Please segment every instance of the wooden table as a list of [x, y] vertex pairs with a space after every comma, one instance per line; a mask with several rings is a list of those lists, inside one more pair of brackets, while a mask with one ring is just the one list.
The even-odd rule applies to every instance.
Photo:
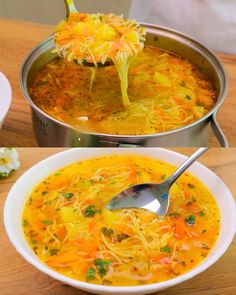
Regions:
[[[23, 174], [26, 170], [39, 161], [63, 149], [35, 148], [33, 149], [19, 148], [18, 151], [20, 155], [21, 165], [21, 169], [15, 172], [8, 178], [4, 180], [0, 180], [0, 253], [1, 260], [0, 267], [0, 277], [1, 295], [29, 295], [33, 294], [42, 295], [85, 295], [86, 293], [75, 289], [52, 279], [40, 272], [24, 260], [16, 251], [10, 243], [4, 230], [2, 219], [2, 215], [5, 198], [9, 190], [18, 177]], [[231, 295], [236, 294], [236, 238], [225, 254], [219, 260], [205, 272], [190, 280], [174, 287], [155, 294], [158, 295]], [[208, 153], [202, 156], [200, 161], [216, 173], [226, 184], [236, 197], [236, 184], [235, 180], [236, 162], [236, 149], [216, 149], [212, 148]], [[193, 152], [193, 149], [172, 149], [187, 155]]]
[[[53, 27], [38, 24], [2, 19], [0, 19], [0, 69], [9, 79], [13, 89], [13, 102], [2, 130], [0, 130], [0, 146], [20, 146], [24, 147], [31, 146], [37, 146], [32, 127], [30, 111], [28, 104], [23, 97], [19, 85], [18, 78], [20, 67], [24, 59], [31, 49], [40, 41], [50, 35], [53, 31]], [[236, 93], [236, 55], [217, 54], [224, 64], [229, 76], [229, 91], [226, 100], [221, 108], [218, 116], [219, 122], [227, 137], [231, 146], [236, 146], [236, 117], [235, 113], [236, 105], [235, 99]], [[210, 140], [211, 146], [219, 146], [213, 134], [211, 134]]]

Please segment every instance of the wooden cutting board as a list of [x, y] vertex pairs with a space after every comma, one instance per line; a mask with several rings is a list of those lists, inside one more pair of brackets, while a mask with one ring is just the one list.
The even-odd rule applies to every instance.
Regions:
[[[23, 61], [33, 47], [38, 43], [53, 33], [53, 27], [39, 24], [23, 22], [14, 20], [0, 19], [0, 69], [7, 77], [10, 81], [13, 91], [13, 102], [5, 122], [2, 130], [0, 130], [0, 146], [11, 146], [26, 147], [37, 146], [33, 131], [31, 120], [30, 108], [28, 104], [21, 93], [18, 78], [21, 65]], [[222, 54], [217, 54], [223, 63], [228, 73], [229, 81], [229, 91], [227, 97], [218, 114], [218, 120], [229, 141], [230, 146], [236, 146], [236, 117], [235, 113], [236, 107], [236, 102], [235, 98], [236, 92], [236, 55]], [[210, 142], [211, 146], [218, 146], [218, 142], [211, 131]]]
[[[57, 152], [62, 151], [62, 149], [39, 148], [31, 149], [22, 148], [18, 150], [20, 155], [21, 165], [21, 169], [15, 172], [8, 178], [4, 180], [0, 180], [0, 257], [0, 283], [0, 295], [84, 295], [89, 293], [78, 290], [54, 280], [39, 271], [25, 261], [16, 251], [10, 243], [6, 235], [3, 224], [2, 218], [4, 202], [8, 192], [16, 180], [28, 169], [39, 161]], [[231, 295], [236, 294], [236, 238], [224, 255], [216, 263], [203, 273], [192, 279], [169, 289], [156, 293], [156, 295]], [[236, 162], [236, 149], [221, 149], [212, 149], [201, 157], [200, 161], [218, 175], [230, 189], [234, 196], [236, 196], [236, 184], [235, 180]], [[187, 155], [192, 153], [194, 149], [171, 149]]]

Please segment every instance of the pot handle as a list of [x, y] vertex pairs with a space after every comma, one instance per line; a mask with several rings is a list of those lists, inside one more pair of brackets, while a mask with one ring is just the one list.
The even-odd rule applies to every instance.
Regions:
[[229, 144], [227, 139], [225, 135], [222, 130], [217, 121], [217, 112], [216, 112], [212, 115], [211, 122], [211, 126], [214, 133], [217, 139], [221, 146], [226, 148], [229, 147]]

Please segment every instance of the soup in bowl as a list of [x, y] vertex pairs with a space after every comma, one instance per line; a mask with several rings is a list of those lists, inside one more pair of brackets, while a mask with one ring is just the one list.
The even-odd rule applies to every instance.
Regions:
[[104, 204], [119, 190], [129, 185], [143, 181], [161, 182], [173, 171], [175, 166], [184, 160], [184, 156], [163, 149], [152, 149], [138, 150], [134, 149], [110, 150], [93, 149], [89, 150], [74, 149], [58, 154], [39, 163], [33, 167], [20, 178], [9, 193], [4, 210], [4, 219], [8, 235], [16, 248], [26, 259], [40, 270], [61, 281], [81, 289], [100, 294], [122, 293], [127, 294], [145, 294], [175, 285], [203, 271], [217, 260], [228, 247], [234, 235], [235, 227], [235, 218], [234, 201], [229, 191], [217, 176], [197, 162], [179, 180], [171, 192], [171, 205], [166, 217], [160, 218], [147, 211], [141, 210], [130, 210], [110, 211], [104, 210]]

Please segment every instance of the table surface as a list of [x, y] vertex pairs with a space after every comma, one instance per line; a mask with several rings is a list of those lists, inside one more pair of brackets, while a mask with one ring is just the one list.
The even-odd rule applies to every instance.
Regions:
[[[32, 23], [3, 19], [0, 19], [0, 70], [9, 78], [13, 91], [13, 102], [2, 129], [0, 132], [0, 146], [13, 146], [24, 147], [37, 146], [32, 127], [30, 109], [20, 90], [18, 78], [20, 67], [24, 59], [32, 48], [39, 42], [47, 37], [53, 32], [53, 28], [49, 26]], [[235, 113], [236, 107], [235, 99], [236, 87], [236, 55], [221, 54], [217, 54], [223, 63], [228, 73], [229, 81], [229, 89], [227, 97], [218, 114], [218, 120], [224, 132], [228, 139], [231, 146], [236, 146], [236, 117]], [[212, 132], [211, 131], [210, 140], [210, 146], [219, 146]]]
[[[21, 169], [13, 173], [10, 177], [0, 181], [0, 255], [1, 259], [0, 268], [0, 277], [1, 295], [29, 295], [33, 294], [42, 295], [84, 295], [89, 293], [80, 291], [52, 279], [40, 272], [24, 260], [16, 251], [10, 243], [4, 230], [2, 218], [4, 202], [7, 194], [9, 190], [18, 177], [33, 165], [39, 161], [63, 149], [53, 148], [19, 148], [18, 151], [20, 155], [21, 165]], [[171, 288], [155, 294], [158, 295], [228, 295], [236, 294], [236, 238], [224, 255], [216, 263], [203, 273], [190, 280]], [[226, 149], [212, 148], [209, 152], [203, 155], [199, 161], [205, 165], [217, 174], [226, 184], [236, 197], [236, 184], [235, 180], [236, 160], [236, 148]], [[171, 150], [174, 150], [190, 156], [194, 149], [185, 149], [177, 148]]]

